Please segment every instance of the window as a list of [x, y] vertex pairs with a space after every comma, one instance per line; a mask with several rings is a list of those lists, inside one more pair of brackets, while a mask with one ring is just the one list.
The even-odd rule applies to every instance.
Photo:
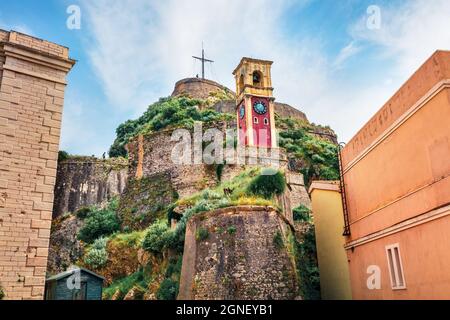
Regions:
[[264, 118], [264, 124], [267, 125], [269, 124], [269, 122], [267, 118]]
[[253, 86], [261, 86], [262, 84], [262, 76], [261, 72], [257, 71], [254, 71], [252, 75], [253, 82]]
[[242, 73], [239, 78], [239, 92], [241, 92], [243, 90], [244, 86], [244, 77]]
[[256, 117], [254, 117], [254, 123], [257, 124], [258, 124], [258, 118]]
[[406, 282], [405, 282], [403, 269], [400, 252], [399, 243], [386, 246], [386, 251], [387, 257], [390, 276], [391, 282], [391, 286], [393, 290], [406, 289]]

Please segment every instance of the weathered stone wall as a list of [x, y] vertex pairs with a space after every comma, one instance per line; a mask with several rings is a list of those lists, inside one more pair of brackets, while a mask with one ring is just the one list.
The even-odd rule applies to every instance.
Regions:
[[[239, 299], [247, 300], [262, 299], [298, 299], [298, 282], [295, 265], [295, 260], [288, 249], [290, 245], [286, 236], [292, 231], [290, 225], [284, 217], [272, 208], [267, 207], [240, 206], [218, 210], [195, 216], [189, 220], [187, 227], [186, 234], [179, 294], [178, 299]], [[199, 237], [200, 232], [207, 233], [207, 237]]]
[[286, 176], [287, 188], [286, 193], [290, 200], [290, 204], [292, 209], [293, 209], [301, 205], [305, 205], [307, 207], [311, 208], [311, 203], [310, 198], [305, 186], [303, 175], [299, 173], [291, 171], [286, 171]]
[[231, 92], [231, 90], [220, 84], [211, 80], [204, 79], [198, 78], [187, 78], [176, 82], [174, 90], [171, 96], [184, 95], [188, 95], [193, 98], [201, 99], [205, 99], [209, 97], [212, 92], [225, 90]]
[[[130, 178], [148, 177], [163, 173], [167, 175], [173, 187], [181, 198], [191, 194], [206, 188], [214, 186], [217, 182], [215, 167], [210, 165], [203, 164], [177, 164], [171, 159], [172, 151], [179, 141], [171, 141], [171, 137], [173, 130], [165, 130], [146, 136], [142, 139], [136, 139], [127, 145], [129, 156], [130, 167], [129, 170]], [[140, 142], [143, 145], [139, 146]]]
[[65, 77], [75, 62], [68, 57], [68, 48], [19, 33], [0, 30], [0, 209], [0, 285], [5, 289], [6, 299], [42, 299], [44, 294], [45, 277], [49, 243], [56, 172], [64, 94], [66, 83]]
[[67, 212], [74, 212], [81, 207], [101, 204], [122, 193], [126, 186], [128, 173], [128, 161], [122, 158], [102, 159], [98, 159], [90, 157], [83, 157], [71, 158], [58, 162], [55, 190], [55, 198], [53, 210], [53, 217], [55, 218]]
[[[172, 150], [179, 141], [171, 141], [172, 130], [166, 130], [137, 138], [128, 144], [129, 162], [129, 179], [136, 179], [144, 178], [149, 179], [159, 179], [161, 174], [165, 176], [163, 186], [170, 184], [172, 189], [182, 198], [207, 188], [215, 187], [219, 182], [215, 165], [199, 164], [177, 164], [171, 159]], [[286, 217], [292, 221], [292, 209], [302, 204], [310, 208], [310, 200], [304, 185], [303, 176], [296, 170], [291, 170], [283, 149], [277, 149], [279, 153], [279, 169], [286, 173], [287, 189], [285, 193], [279, 200], [281, 206], [286, 209]], [[270, 149], [267, 153], [268, 158], [249, 156], [253, 153], [246, 148], [244, 158], [238, 160], [234, 157], [234, 163], [227, 161], [221, 175], [221, 181], [226, 181], [231, 179], [242, 172], [247, 168], [255, 165], [260, 166], [265, 166], [264, 162], [269, 161], [272, 156]], [[219, 123], [214, 126], [223, 130], [229, 125], [225, 123]], [[136, 210], [137, 216], [146, 212], [140, 210]], [[135, 194], [134, 199], [142, 199], [142, 195], [137, 198]]]

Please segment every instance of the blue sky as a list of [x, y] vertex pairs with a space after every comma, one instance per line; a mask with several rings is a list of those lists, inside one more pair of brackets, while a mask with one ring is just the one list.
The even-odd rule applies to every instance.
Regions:
[[[79, 61], [68, 76], [61, 142], [61, 148], [75, 154], [100, 155], [108, 149], [114, 138], [117, 125], [128, 119], [138, 117], [154, 100], [170, 94], [176, 81], [200, 73], [200, 65], [192, 60], [191, 55], [198, 55], [203, 40], [208, 57], [217, 61], [206, 69], [206, 77], [222, 83], [234, 90], [232, 71], [243, 55], [273, 60], [273, 83], [277, 100], [288, 103], [304, 111], [313, 122], [331, 126], [338, 133], [340, 142], [349, 140], [368, 119], [436, 49], [450, 49], [450, 1], [442, 0], [377, 1], [333, 0], [249, 0], [245, 1], [233, 0], [169, 0], [165, 1], [123, 0], [70, 1], [60, 0], [41, 1], [17, 0], [0, 3], [0, 28], [28, 33], [69, 47], [71, 57]], [[81, 10], [81, 30], [69, 30], [66, 25], [68, 5], [78, 5]], [[366, 11], [374, 4], [379, 11], [380, 23], [376, 28], [367, 28], [367, 20], [373, 18], [373, 11]]]

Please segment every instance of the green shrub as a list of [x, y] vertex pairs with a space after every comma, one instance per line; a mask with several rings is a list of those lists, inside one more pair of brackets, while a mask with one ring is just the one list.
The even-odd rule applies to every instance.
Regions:
[[90, 267], [94, 269], [97, 269], [102, 267], [106, 265], [108, 258], [108, 254], [106, 250], [107, 249], [99, 249], [91, 248], [87, 253], [84, 258], [84, 262]]
[[119, 244], [123, 245], [127, 247], [140, 247], [143, 239], [145, 235], [145, 230], [141, 231], [136, 231], [124, 233], [117, 233], [110, 238], [115, 244]]
[[271, 199], [275, 195], [279, 195], [284, 192], [286, 187], [286, 183], [284, 175], [279, 171], [272, 169], [267, 169], [252, 180], [249, 185], [247, 189], [249, 193], [257, 196], [261, 196], [266, 199]]
[[84, 226], [80, 230], [78, 235], [78, 239], [83, 241], [87, 243], [92, 243], [96, 239], [103, 236], [107, 236], [119, 230], [120, 228], [120, 221], [115, 211], [113, 210], [116, 204], [112, 203], [109, 207], [105, 209], [95, 210], [88, 214]]
[[208, 238], [209, 234], [209, 231], [205, 228], [200, 227], [196, 232], [196, 240], [201, 241], [202, 241]]
[[300, 205], [300, 206], [293, 209], [293, 217], [294, 221], [303, 221], [305, 222], [310, 220], [310, 216], [311, 210], [307, 207], [303, 205]]
[[168, 127], [179, 127], [192, 128], [195, 121], [209, 122], [229, 119], [233, 118], [229, 115], [220, 113], [210, 109], [199, 110], [196, 106], [208, 104], [206, 100], [193, 99], [181, 96], [182, 97], [174, 97], [162, 98], [157, 102], [149, 106], [142, 116], [135, 120], [129, 120], [119, 125], [116, 131], [116, 138], [109, 150], [109, 157], [126, 156], [125, 146], [131, 138], [141, 133], [145, 133], [158, 131]]
[[221, 181], [222, 177], [222, 175], [225, 165], [224, 163], [220, 163], [216, 165], [216, 175], [219, 182]]
[[177, 294], [178, 296], [179, 286], [178, 282], [169, 278], [165, 278], [162, 282], [156, 294], [156, 296], [158, 300], [176, 300]]
[[283, 238], [280, 231], [277, 231], [274, 235], [273, 239], [273, 243], [276, 248], [278, 249], [282, 249], [284, 247], [284, 243]]
[[320, 289], [320, 279], [317, 259], [314, 227], [311, 223], [305, 232], [301, 241], [297, 241], [296, 248], [297, 254], [296, 263], [300, 276], [300, 292], [304, 300], [318, 300], [321, 298]]
[[80, 207], [75, 213], [76, 216], [80, 219], [84, 219], [88, 216], [91, 211], [91, 208], [87, 207]]
[[174, 275], [178, 277], [181, 273], [182, 263], [182, 256], [177, 257], [179, 258], [174, 258], [170, 259], [169, 264], [166, 270], [165, 275], [166, 278], [170, 278]]
[[101, 237], [97, 239], [96, 239], [91, 246], [91, 248], [93, 248], [101, 250], [106, 249], [107, 244], [109, 239], [106, 237]]
[[103, 267], [107, 262], [108, 258], [108, 254], [106, 248], [108, 240], [108, 238], [102, 237], [97, 239], [96, 239], [84, 257], [84, 263], [93, 268], [96, 269]]
[[218, 200], [223, 198], [223, 195], [215, 191], [208, 189], [204, 189], [201, 194], [201, 198], [205, 200]]
[[0, 300], [4, 300], [3, 299], [5, 296], [5, 294], [3, 289], [0, 285]]
[[153, 253], [160, 253], [166, 248], [170, 246], [172, 238], [172, 233], [164, 221], [160, 221], [153, 224], [149, 227], [147, 232], [142, 242], [142, 248], [147, 251]]
[[339, 180], [338, 146], [330, 141], [319, 137], [311, 132], [320, 131], [328, 132], [332, 136], [333, 134], [331, 129], [318, 126], [293, 119], [276, 117], [277, 126], [280, 130], [280, 136], [279, 143], [280, 147], [285, 148], [288, 153], [290, 158], [294, 158], [301, 161], [301, 167], [300, 171], [304, 176], [306, 185], [309, 185], [311, 181], [315, 179], [330, 180]]
[[70, 156], [68, 152], [61, 150], [58, 153], [58, 162], [60, 162], [68, 159]]
[[236, 227], [234, 226], [229, 226], [227, 230], [228, 234], [232, 235], [236, 233]]

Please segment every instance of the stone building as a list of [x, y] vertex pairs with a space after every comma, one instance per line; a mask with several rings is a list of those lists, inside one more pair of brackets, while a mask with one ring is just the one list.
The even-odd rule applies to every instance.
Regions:
[[68, 55], [68, 48], [17, 32], [0, 30], [0, 210], [0, 284], [3, 288], [7, 299], [43, 299], [44, 291], [54, 192], [64, 95], [67, 74], [75, 63]]

